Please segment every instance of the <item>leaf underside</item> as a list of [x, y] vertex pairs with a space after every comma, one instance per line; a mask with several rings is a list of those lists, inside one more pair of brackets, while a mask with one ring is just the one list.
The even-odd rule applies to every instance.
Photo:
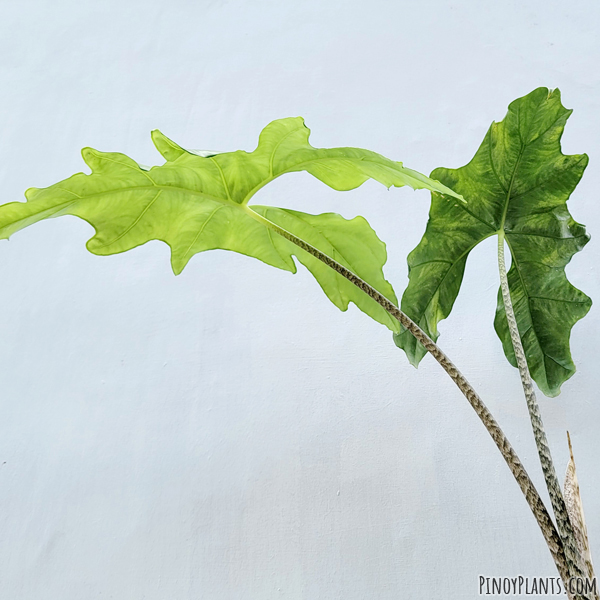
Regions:
[[90, 175], [80, 173], [47, 188], [27, 190], [25, 203], [15, 202], [0, 206], [0, 240], [42, 219], [74, 214], [94, 226], [95, 234], [87, 243], [88, 250], [97, 255], [110, 255], [126, 251], [153, 240], [160, 240], [170, 245], [172, 270], [178, 275], [194, 254], [213, 249], [230, 250], [253, 257], [278, 268], [295, 272], [294, 255], [309, 269], [332, 302], [343, 311], [351, 301], [376, 320], [397, 332], [399, 325], [378, 304], [332, 270], [267, 227], [256, 218], [259, 214], [301, 238], [352, 270], [396, 304], [397, 299], [382, 270], [386, 260], [385, 246], [362, 216], [349, 221], [332, 213], [312, 215], [274, 207], [248, 206], [248, 201], [262, 187], [283, 174], [305, 170], [335, 190], [351, 190], [371, 178], [389, 187], [404, 185], [456, 197], [452, 190], [396, 162], [370, 151], [353, 148], [315, 149], [308, 142], [310, 132], [301, 118], [288, 118], [272, 122], [261, 133], [258, 146], [252, 153], [241, 151], [203, 156], [185, 150], [157, 131], [152, 132], [153, 141], [165, 160], [166, 164], [146, 169], [121, 153], [104, 153], [88, 148], [82, 151], [83, 158], [92, 171]]
[[[542, 391], [549, 396], [558, 395], [561, 386], [575, 371], [569, 347], [570, 330], [589, 311], [591, 300], [567, 281], [565, 268], [574, 254], [582, 249], [589, 240], [585, 227], [574, 220], [568, 211], [566, 203], [581, 177], [588, 162], [587, 154], [564, 156], [560, 148], [560, 139], [571, 111], [562, 107], [559, 91], [540, 88], [511, 103], [504, 121], [492, 124], [476, 154], [469, 164], [458, 169], [437, 168], [430, 175], [463, 196], [468, 204], [441, 201], [433, 195], [427, 228], [421, 242], [409, 255], [409, 284], [402, 298], [402, 309], [434, 339], [438, 338], [437, 323], [449, 315], [460, 288], [468, 255], [475, 246], [488, 237], [503, 231], [513, 260], [508, 275], [510, 291], [519, 330], [532, 376]], [[494, 325], [510, 364], [516, 365], [500, 289]], [[396, 344], [404, 350], [412, 364], [417, 365], [426, 352], [407, 331], [395, 335]]]

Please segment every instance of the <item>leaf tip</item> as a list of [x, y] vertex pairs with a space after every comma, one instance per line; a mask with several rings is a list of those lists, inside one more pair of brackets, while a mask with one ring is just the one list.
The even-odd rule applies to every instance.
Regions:
[[567, 438], [570, 455], [571, 460], [575, 460], [574, 459], [571, 440], [569, 431], [567, 429], [566, 435], [567, 433]]
[[[550, 398], [554, 398], [560, 395], [562, 383], [564, 383], [564, 381], [557, 383], [553, 385], [548, 382], [536, 381], [539, 388], [546, 397]], [[575, 371], [574, 371], [568, 375], [567, 379], [573, 375]]]
[[174, 275], [177, 276], [181, 274], [184, 269], [186, 265], [186, 263], [180, 260], [178, 260], [173, 257], [172, 256], [171, 263], [171, 267]]
[[150, 131], [151, 138], [152, 140], [156, 147], [157, 143], [159, 143], [163, 141], [172, 141], [166, 136], [158, 129], [154, 129]]
[[583, 249], [589, 242], [591, 240], [591, 236], [590, 234], [586, 232], [585, 234], [581, 236], [581, 241], [579, 245], [579, 249]]
[[411, 356], [407, 354], [408, 362], [409, 360], [410, 365], [416, 369], [420, 368], [419, 367], [419, 363], [420, 361], [416, 359], [416, 357]]
[[29, 187], [31, 188], [26, 189], [24, 193], [25, 198], [29, 201], [34, 200], [37, 195], [41, 191], [40, 188], [33, 187]]
[[95, 150], [90, 147], [84, 147], [81, 151], [81, 155], [85, 163], [93, 170], [93, 165], [95, 157]]
[[586, 153], [584, 153], [580, 155], [582, 158], [583, 167], [585, 168], [588, 166], [589, 162], [589, 155]]
[[559, 88], [543, 88], [547, 90], [547, 98], [550, 99], [554, 97], [555, 98], [560, 102], [561, 98], [561, 93]]
[[411, 347], [406, 345], [404, 337], [408, 331], [401, 323], [400, 325], [400, 331], [393, 334], [393, 340], [395, 345], [399, 348], [403, 350], [409, 362], [414, 368], [418, 369], [419, 364], [423, 356], [419, 356], [417, 352], [413, 351]]
[[171, 162], [187, 152], [185, 150], [157, 129], [151, 130], [151, 138], [156, 149], [166, 161]]
[[[289, 119], [295, 121], [301, 126], [308, 130], [310, 133], [310, 129], [306, 124], [305, 118], [301, 116], [297, 116], [295, 117], [289, 117]], [[281, 119], [284, 120], [288, 120], [286, 119]]]

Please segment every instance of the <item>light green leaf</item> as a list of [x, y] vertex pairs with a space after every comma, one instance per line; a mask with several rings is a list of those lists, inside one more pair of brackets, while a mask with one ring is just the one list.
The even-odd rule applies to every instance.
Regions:
[[456, 197], [452, 191], [437, 182], [373, 152], [353, 148], [315, 149], [308, 143], [309, 131], [300, 117], [273, 121], [262, 131], [257, 149], [250, 153], [242, 151], [202, 156], [185, 150], [157, 131], [152, 134], [154, 143], [167, 162], [161, 166], [144, 169], [124, 154], [100, 152], [87, 148], [82, 151], [83, 158], [92, 171], [90, 175], [80, 173], [45, 189], [31, 189], [26, 192], [28, 202], [7, 204], [0, 207], [0, 239], [40, 220], [63, 215], [75, 215], [89, 222], [97, 232], [86, 245], [94, 254], [107, 255], [123, 252], [152, 240], [161, 240], [170, 246], [173, 272], [179, 274], [194, 254], [211, 249], [225, 249], [255, 257], [272, 266], [295, 272], [294, 255], [310, 270], [333, 303], [344, 311], [351, 301], [372, 317], [397, 332], [399, 326], [380, 306], [330, 269], [266, 227], [257, 215], [265, 216], [351, 269], [392, 301], [397, 302], [392, 287], [383, 277], [382, 268], [386, 260], [385, 247], [363, 218], [346, 220], [335, 214], [309, 215], [283, 209], [247, 206], [250, 198], [267, 183], [285, 173], [307, 171], [336, 190], [350, 190], [372, 178], [388, 186], [423, 188]]
[[[542, 391], [549, 396], [558, 395], [561, 386], [575, 371], [569, 348], [570, 331], [574, 324], [588, 312], [592, 301], [568, 282], [564, 269], [572, 257], [590, 240], [583, 227], [570, 216], [566, 202], [579, 181], [588, 162], [586, 154], [566, 156], [560, 152], [560, 139], [567, 119], [572, 111], [562, 107], [559, 91], [540, 88], [510, 104], [507, 116], [502, 122], [492, 124], [481, 146], [469, 164], [458, 169], [437, 168], [431, 175], [463, 196], [468, 203], [449, 202], [433, 195], [428, 225], [422, 240], [408, 257], [410, 283], [402, 299], [402, 309], [434, 339], [438, 337], [437, 323], [449, 315], [459, 291], [468, 255], [475, 246], [488, 237], [503, 232], [511, 252], [512, 264], [508, 274], [509, 284], [519, 330], [532, 376]], [[516, 366], [500, 291], [495, 326], [509, 361]], [[426, 351], [409, 334], [403, 332], [394, 337], [397, 345], [405, 350], [411, 362], [416, 366]]]
[[[383, 276], [382, 268], [387, 259], [385, 244], [380, 240], [364, 218], [359, 216], [349, 221], [334, 213], [315, 215], [279, 208], [263, 206], [252, 206], [254, 211], [314, 246], [361, 277], [395, 304], [398, 303], [392, 286]], [[348, 307], [349, 302], [353, 302], [364, 312], [393, 331], [399, 331], [399, 324], [380, 305], [335, 271], [313, 256], [274, 232], [269, 239], [281, 257], [289, 261], [289, 270], [296, 272], [290, 255], [295, 255], [302, 264], [312, 273], [327, 296], [339, 309], [345, 311]]]

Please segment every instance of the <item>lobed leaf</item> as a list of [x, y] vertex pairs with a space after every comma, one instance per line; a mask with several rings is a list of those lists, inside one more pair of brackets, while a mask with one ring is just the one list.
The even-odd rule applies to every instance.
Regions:
[[[460, 288], [468, 255], [475, 246], [488, 237], [502, 232], [510, 249], [512, 262], [508, 277], [516, 318], [532, 377], [547, 396], [559, 394], [561, 384], [575, 373], [569, 346], [570, 330], [589, 311], [591, 300], [568, 282], [564, 269], [575, 253], [582, 249], [589, 240], [584, 227], [573, 219], [565, 204], [581, 178], [588, 161], [587, 155], [562, 155], [560, 140], [566, 122], [572, 111], [562, 107], [559, 90], [538, 89], [511, 103], [506, 117], [501, 123], [492, 123], [481, 146], [469, 164], [458, 169], [436, 168], [431, 175], [463, 196], [468, 204], [444, 201], [433, 195], [428, 224], [422, 240], [408, 257], [410, 282], [402, 298], [402, 309], [434, 339], [438, 338], [437, 323], [449, 315]], [[509, 361], [516, 365], [500, 290], [494, 326]], [[396, 344], [404, 350], [415, 367], [425, 354], [424, 348], [406, 331], [395, 336]]]
[[394, 331], [398, 331], [398, 324], [375, 302], [330, 269], [268, 228], [255, 217], [262, 215], [326, 253], [355, 272], [392, 301], [398, 303], [392, 287], [384, 278], [382, 269], [386, 259], [385, 247], [365, 220], [359, 217], [349, 220], [333, 214], [311, 215], [277, 208], [249, 207], [248, 202], [257, 191], [274, 179], [286, 173], [306, 171], [336, 190], [351, 190], [371, 178], [389, 187], [407, 185], [458, 198], [456, 194], [445, 186], [376, 153], [354, 148], [315, 149], [309, 143], [309, 131], [300, 117], [273, 121], [261, 132], [257, 148], [251, 153], [240, 151], [217, 154], [186, 151], [157, 131], [152, 132], [153, 142], [166, 161], [164, 165], [146, 169], [124, 154], [99, 152], [88, 147], [81, 152], [91, 171], [91, 175], [80, 173], [47, 188], [27, 190], [25, 203], [10, 203], [0, 207], [0, 239], [43, 219], [73, 214], [94, 226], [95, 234], [87, 243], [87, 248], [97, 255], [109, 255], [126, 251], [153, 240], [161, 240], [170, 246], [173, 272], [180, 273], [194, 254], [213, 249], [230, 250], [253, 257], [278, 268], [295, 272], [294, 255], [309, 269], [333, 303], [344, 311], [352, 301], [362, 310]]

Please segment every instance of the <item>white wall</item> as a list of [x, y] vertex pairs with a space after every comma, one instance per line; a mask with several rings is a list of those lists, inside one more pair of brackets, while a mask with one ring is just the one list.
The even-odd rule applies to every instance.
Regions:
[[[197, 255], [177, 279], [170, 271], [167, 247], [155, 241], [126, 254], [100, 259], [83, 247], [93, 231], [85, 222], [69, 217], [39, 224], [0, 244], [1, 309], [0, 314], [0, 597], [10, 600], [325, 599], [476, 598], [478, 574], [555, 576], [555, 568], [531, 513], [493, 443], [460, 393], [429, 357], [415, 371], [385, 330], [353, 308], [343, 314], [331, 305], [305, 270], [294, 276], [245, 257], [218, 251]], [[0, 6], [0, 167], [3, 202], [21, 200], [27, 186], [44, 187], [85, 168], [78, 151], [85, 146], [126, 153], [145, 165], [161, 162], [148, 133], [157, 127], [185, 147], [223, 150], [254, 149], [260, 128], [277, 117], [304, 115], [316, 147], [349, 145], [373, 149], [426, 173], [437, 166], [459, 167], [471, 158], [492, 120], [502, 120], [509, 102], [541, 85], [562, 89], [564, 105], [575, 110], [562, 141], [565, 153], [588, 152], [591, 163], [569, 206], [595, 237], [567, 268], [570, 279], [600, 304], [598, 202], [600, 141], [599, 6], [595, 1], [316, 2], [170, 1], [4, 1]], [[505, 360], [492, 326], [497, 288], [494, 239], [474, 251], [454, 313], [442, 326], [441, 344], [478, 389], [523, 458], [540, 490], [543, 486], [517, 374]], [[567, 462], [566, 428], [572, 433], [592, 547], [600, 563], [598, 303], [572, 334], [572, 351], [579, 370], [556, 400], [542, 399], [544, 417], [561, 478]], [[351, 193], [336, 193], [302, 173], [275, 181], [256, 200], [306, 211], [365, 215], [389, 248], [387, 275], [400, 293], [406, 285], [406, 256], [423, 234], [429, 203], [428, 193], [386, 189], [372, 182]]]

